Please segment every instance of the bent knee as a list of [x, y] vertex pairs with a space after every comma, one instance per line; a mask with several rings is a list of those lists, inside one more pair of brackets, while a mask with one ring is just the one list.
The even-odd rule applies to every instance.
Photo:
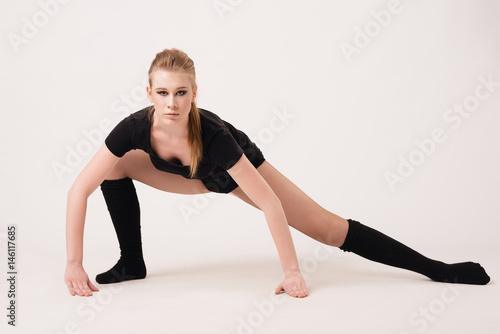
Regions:
[[114, 180], [121, 179], [127, 177], [127, 173], [125, 173], [124, 169], [120, 168], [120, 166], [116, 166], [119, 164], [117, 163], [110, 172], [106, 175], [105, 180]]
[[111, 180], [124, 178], [129, 176], [128, 170], [130, 169], [130, 166], [133, 161], [132, 152], [134, 151], [128, 151], [124, 156], [119, 159], [113, 168], [108, 174], [105, 178], [106, 179]]
[[113, 168], [106, 177], [106, 179], [118, 179], [127, 177], [134, 178], [133, 175], [140, 171], [147, 171], [153, 169], [153, 167], [148, 154], [141, 150], [135, 149], [125, 153], [118, 161]]

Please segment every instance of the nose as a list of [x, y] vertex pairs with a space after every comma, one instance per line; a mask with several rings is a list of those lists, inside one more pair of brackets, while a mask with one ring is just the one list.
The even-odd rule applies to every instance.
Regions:
[[171, 95], [167, 102], [167, 107], [170, 109], [174, 110], [176, 107], [175, 99], [174, 96]]

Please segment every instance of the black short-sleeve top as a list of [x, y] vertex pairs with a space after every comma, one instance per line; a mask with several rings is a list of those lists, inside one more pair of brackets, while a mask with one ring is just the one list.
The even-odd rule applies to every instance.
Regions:
[[[198, 107], [200, 117], [202, 134], [203, 154], [195, 178], [201, 180], [210, 192], [228, 193], [234, 190], [238, 186], [227, 172], [244, 154], [257, 169], [265, 160], [261, 151], [249, 138], [245, 133], [239, 130], [212, 112]], [[152, 114], [148, 117], [149, 106], [131, 114], [118, 123], [105, 139], [105, 143], [109, 150], [117, 157], [121, 157], [127, 152], [133, 149], [140, 149], [148, 153], [155, 168], [162, 171], [178, 174], [189, 179], [190, 167], [166, 161], [157, 156], [151, 146], [150, 135], [152, 120]]]

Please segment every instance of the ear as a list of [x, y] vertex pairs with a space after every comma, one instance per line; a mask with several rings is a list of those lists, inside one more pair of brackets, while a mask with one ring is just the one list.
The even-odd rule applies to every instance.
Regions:
[[146, 86], [147, 94], [148, 98], [151, 103], [153, 103], [152, 92], [151, 88], [148, 86]]
[[197, 90], [197, 84], [193, 90], [193, 93], [192, 102], [196, 102], [195, 101]]

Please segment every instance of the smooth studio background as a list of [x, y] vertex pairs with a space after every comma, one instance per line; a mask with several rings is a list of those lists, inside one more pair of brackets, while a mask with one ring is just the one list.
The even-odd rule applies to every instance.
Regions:
[[[500, 163], [499, 153], [500, 59], [499, 5], [497, 1], [401, 1], [389, 18], [380, 14], [392, 7], [389, 1], [140, 1], [70, 1], [4, 1], [0, 2], [2, 120], [0, 124], [0, 243], [2, 268], [6, 268], [6, 225], [18, 224], [18, 328], [6, 326], [7, 281], [0, 279], [1, 332], [39, 333], [495, 333], [498, 328], [498, 258]], [[412, 273], [379, 265], [335, 249], [329, 254], [313, 240], [292, 231], [310, 294], [305, 300], [271, 299], [271, 293], [282, 277], [280, 263], [262, 213], [231, 196], [187, 196], [164, 193], [135, 182], [141, 203], [145, 259], [148, 267], [148, 279], [104, 287], [91, 298], [70, 297], [63, 280], [65, 265], [65, 212], [67, 190], [114, 125], [124, 117], [147, 105], [144, 80], [155, 53], [170, 47], [182, 49], [196, 62], [199, 106], [212, 111], [253, 137], [269, 161], [325, 208], [345, 218], [353, 218], [389, 234], [426, 255], [449, 262], [472, 260], [482, 263], [493, 280], [488, 286], [451, 288]], [[84, 266], [91, 280], [118, 260], [118, 244], [99, 188], [89, 199], [85, 235]], [[411, 174], [391, 189], [384, 174], [397, 171], [402, 158], [417, 157], [419, 148], [415, 142], [430, 138], [437, 127], [445, 137]], [[444, 121], [450, 107], [478, 101], [469, 117]], [[487, 98], [473, 100], [482, 77], [493, 81]], [[357, 45], [366, 44], [348, 57], [340, 50]], [[373, 37], [363, 38], [360, 32], [368, 29]], [[276, 123], [276, 113], [287, 116]]]

